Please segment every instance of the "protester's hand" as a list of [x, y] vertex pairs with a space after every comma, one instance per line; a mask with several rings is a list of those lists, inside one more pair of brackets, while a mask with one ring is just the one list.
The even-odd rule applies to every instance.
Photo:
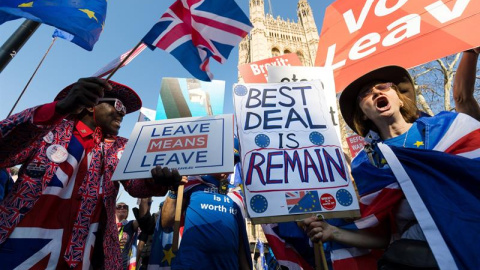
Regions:
[[119, 239], [120, 247], [123, 249], [125, 247], [127, 240], [126, 238], [122, 237], [123, 238]]
[[89, 78], [85, 78], [79, 79], [77, 83], [74, 84], [72, 88], [69, 92], [66, 97], [58, 101], [55, 109], [57, 113], [64, 115], [73, 114], [77, 114], [81, 112], [84, 108], [94, 107], [98, 103], [98, 99], [103, 97], [104, 91], [108, 91], [113, 88], [103, 79], [96, 77], [91, 77]]
[[304, 229], [308, 236], [312, 242], [316, 243], [320, 241], [328, 241], [333, 240], [335, 232], [337, 228], [333, 226], [322, 220], [319, 220], [318, 217], [314, 216], [313, 217], [307, 218], [301, 221], [301, 225]]
[[177, 190], [175, 189], [177, 189], [179, 185], [186, 183], [186, 179], [183, 178], [179, 173], [177, 169], [172, 169], [171, 171], [168, 167], [155, 166], [151, 171], [152, 177], [154, 184], [171, 187], [171, 189]]

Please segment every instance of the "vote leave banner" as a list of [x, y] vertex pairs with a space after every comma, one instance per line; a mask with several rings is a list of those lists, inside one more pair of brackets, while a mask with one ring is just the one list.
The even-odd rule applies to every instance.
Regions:
[[336, 91], [340, 92], [351, 82], [368, 71], [386, 65], [398, 65], [409, 68], [449, 55], [469, 49], [480, 45], [480, 35], [475, 34], [474, 29], [480, 25], [480, 1], [468, 0], [364, 0], [360, 1], [344, 0], [337, 0], [327, 8], [320, 37], [315, 65], [320, 66], [331, 67], [334, 71]]
[[113, 175], [111, 180], [118, 180], [144, 178], [151, 178], [151, 169], [158, 165], [172, 169], [177, 169], [183, 175], [193, 175], [217, 173], [228, 173], [233, 172], [234, 157], [233, 148], [233, 114], [212, 116], [183, 118], [144, 122], [137, 122]]
[[262, 60], [250, 63], [243, 64], [239, 66], [239, 71], [244, 83], [267, 83], [267, 66], [302, 66], [302, 64], [298, 57], [295, 53], [290, 53], [283, 55]]
[[236, 84], [233, 89], [236, 121], [240, 145], [242, 173], [247, 209], [250, 217], [254, 223], [266, 223], [292, 221], [309, 216], [313, 213], [322, 213], [326, 218], [339, 217], [352, 217], [358, 214], [358, 201], [347, 168], [339, 139], [334, 128], [331, 124], [331, 119], [320, 80], [283, 83], [253, 84]]

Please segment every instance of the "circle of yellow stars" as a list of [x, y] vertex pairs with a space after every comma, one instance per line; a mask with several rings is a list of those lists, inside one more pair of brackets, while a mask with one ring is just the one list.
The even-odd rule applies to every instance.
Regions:
[[305, 212], [309, 212], [314, 211], [315, 207], [315, 204], [317, 201], [315, 198], [314, 194], [310, 193], [312, 192], [306, 192], [308, 193], [304, 196], [310, 196], [312, 200], [312, 203], [310, 207], [303, 207], [299, 205], [299, 210]]

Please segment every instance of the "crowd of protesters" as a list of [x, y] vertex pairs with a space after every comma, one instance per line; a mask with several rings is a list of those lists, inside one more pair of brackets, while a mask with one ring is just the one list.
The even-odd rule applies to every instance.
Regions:
[[[133, 257], [138, 269], [147, 269], [152, 260], [151, 252], [160, 252], [154, 247], [162, 233], [171, 235], [176, 209], [177, 191], [180, 184], [185, 187], [182, 209], [181, 244], [176, 254], [167, 258], [170, 269], [253, 269], [245, 226], [244, 207], [241, 195], [228, 185], [229, 174], [220, 174], [192, 177], [181, 176], [177, 170], [158, 166], [151, 170], [151, 179], [110, 181], [127, 140], [118, 135], [123, 116], [141, 109], [141, 100], [133, 90], [122, 84], [97, 78], [83, 78], [59, 92], [53, 102], [25, 110], [0, 122], [0, 261], [5, 269], [129, 269]], [[454, 81], [454, 97], [457, 113], [445, 112], [429, 117], [417, 109], [414, 82], [406, 69], [398, 66], [388, 66], [369, 71], [347, 86], [340, 97], [339, 103], [343, 117], [350, 128], [373, 144], [352, 161], [352, 173], [361, 194], [364, 186], [372, 193], [371, 182], [381, 181], [388, 185], [396, 184], [395, 178], [375, 147], [380, 142], [390, 146], [419, 149], [426, 151], [433, 149], [452, 122], [460, 119], [466, 123], [476, 124], [480, 118], [480, 107], [473, 97], [479, 49], [464, 52]], [[404, 256], [422, 256], [418, 265], [402, 266], [403, 260], [392, 262], [383, 256], [378, 269], [435, 269], [437, 265], [415, 214], [399, 187], [398, 200], [388, 206], [385, 201], [379, 201], [385, 214], [379, 222], [387, 226], [378, 230], [359, 229], [350, 230], [313, 217], [299, 222], [312, 242], [333, 241], [355, 247], [394, 250], [415, 248], [416, 252]], [[139, 208], [133, 209], [135, 220], [128, 220], [129, 205], [116, 201], [120, 183], [131, 196], [140, 198]], [[151, 213], [152, 196], [166, 196], [158, 212]], [[209, 212], [203, 209], [206, 203], [221, 210]], [[239, 162], [237, 146], [235, 161]], [[417, 242], [400, 241], [408, 238]]]

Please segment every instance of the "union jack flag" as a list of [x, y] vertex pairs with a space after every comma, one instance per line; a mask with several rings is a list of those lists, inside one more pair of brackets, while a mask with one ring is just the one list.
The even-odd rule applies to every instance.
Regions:
[[209, 71], [209, 58], [212, 57], [217, 61], [221, 63], [225, 62], [234, 46], [236, 46], [248, 33], [253, 27], [248, 18], [234, 0], [177, 0], [166, 12], [147, 34], [142, 41], [149, 46], [152, 50], [157, 47], [166, 51], [171, 54], [195, 77], [200, 80], [209, 81], [214, 77]]
[[[365, 162], [354, 161], [352, 167], [358, 166], [360, 172], [353, 170], [361, 198], [360, 203], [363, 218], [342, 227], [349, 229], [387, 229], [385, 220], [395, 220], [396, 209], [401, 208], [402, 201], [407, 200], [441, 269], [476, 269], [480, 263], [480, 259], [475, 250], [470, 248], [480, 242], [479, 210], [480, 178], [480, 123], [466, 114], [442, 113], [434, 117], [417, 120], [425, 123], [429, 133], [427, 149], [417, 150], [379, 144], [379, 149], [391, 168], [387, 170], [377, 169], [370, 165], [364, 154], [357, 156]], [[367, 250], [337, 245], [333, 245], [331, 255], [334, 269], [370, 269], [368, 265], [376, 267], [376, 255]], [[461, 229], [460, 235], [454, 232]]]
[[[310, 270], [314, 269], [309, 263], [296, 248], [287, 241], [284, 237], [280, 236], [280, 231], [279, 224], [273, 223], [275, 224], [262, 224], [262, 228], [264, 232], [268, 242], [276, 258], [279, 265], [287, 267], [289, 269]], [[308, 244], [303, 244], [303, 248], [310, 248]]]

